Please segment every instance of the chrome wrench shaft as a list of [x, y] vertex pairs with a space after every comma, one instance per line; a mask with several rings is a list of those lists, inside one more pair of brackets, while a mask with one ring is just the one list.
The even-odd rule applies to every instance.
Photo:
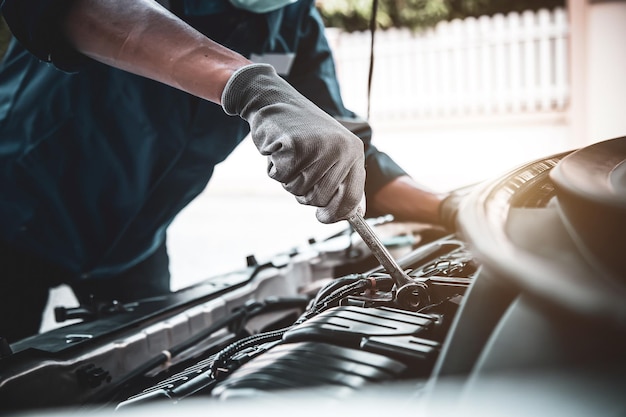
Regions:
[[384, 245], [369, 225], [358, 211], [351, 215], [346, 219], [360, 236], [376, 258], [394, 280], [398, 288], [412, 282], [406, 273], [400, 267]]

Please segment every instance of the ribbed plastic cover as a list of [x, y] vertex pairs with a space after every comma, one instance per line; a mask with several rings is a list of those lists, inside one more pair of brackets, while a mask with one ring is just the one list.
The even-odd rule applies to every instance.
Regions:
[[233, 390], [243, 390], [240, 392], [263, 391], [330, 385], [356, 389], [369, 382], [393, 380], [407, 368], [400, 362], [377, 354], [316, 342], [303, 342], [278, 345], [262, 355], [244, 365], [212, 391], [215, 396], [233, 395]]
[[283, 339], [285, 341], [320, 340], [350, 346], [359, 346], [363, 337], [414, 335], [419, 334], [430, 328], [434, 320], [428, 315], [407, 311], [388, 308], [366, 308], [354, 306], [343, 306], [330, 309], [308, 320], [302, 324], [286, 333]]

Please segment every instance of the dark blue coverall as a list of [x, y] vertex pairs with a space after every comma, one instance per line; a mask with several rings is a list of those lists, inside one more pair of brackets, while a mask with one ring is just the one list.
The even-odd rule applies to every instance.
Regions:
[[[82, 303], [94, 296], [99, 300], [130, 300], [169, 292], [168, 258], [165, 245], [166, 229], [178, 212], [204, 189], [216, 165], [225, 159], [250, 131], [243, 118], [227, 116], [220, 106], [165, 85], [90, 60], [67, 45], [56, 26], [71, 0], [2, 0], [2, 14], [15, 36], [0, 66], [0, 336], [14, 340], [37, 332], [50, 287], [68, 283]], [[256, 14], [233, 8], [226, 0], [169, 0], [172, 11], [211, 39], [248, 57], [270, 53], [296, 53], [288, 74], [283, 75], [295, 88], [335, 118], [355, 116], [344, 107], [322, 21], [312, 0], [303, 0], [267, 14]], [[366, 196], [405, 172], [370, 143], [371, 131], [367, 128], [357, 133], [365, 142], [367, 171]]]

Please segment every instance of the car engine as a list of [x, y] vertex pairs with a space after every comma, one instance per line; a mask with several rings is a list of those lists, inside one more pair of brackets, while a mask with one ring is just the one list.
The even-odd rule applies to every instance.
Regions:
[[[205, 408], [234, 401], [253, 401], [271, 396], [288, 397], [290, 392], [321, 392], [361, 401], [375, 389], [398, 385], [403, 396], [426, 397], [436, 405], [443, 381], [454, 380], [453, 401], [475, 411], [494, 407], [492, 396], [485, 400], [485, 391], [500, 399], [496, 410], [510, 415], [515, 406], [522, 416], [553, 409], [573, 414], [570, 408], [599, 415], [608, 410], [626, 410], [621, 394], [625, 388], [626, 294], [622, 256], [626, 243], [626, 204], [623, 169], [626, 158], [626, 137], [529, 162], [490, 182], [458, 190], [457, 230], [452, 233], [434, 225], [397, 222], [389, 216], [367, 220], [416, 287], [416, 302], [409, 306], [397, 299], [398, 286], [351, 227], [321, 241], [314, 240], [260, 263], [251, 256], [246, 268], [206, 280], [167, 296], [125, 304], [117, 303], [56, 308], [57, 320], [80, 319], [75, 323], [0, 348], [0, 403], [6, 412], [77, 409], [83, 412], [144, 410], [155, 405], [179, 408], [202, 401]], [[522, 401], [534, 387], [543, 387], [538, 396], [551, 404]], [[374, 416], [395, 408], [388, 404], [368, 410]], [[306, 407], [320, 406], [318, 397]], [[527, 377], [541, 375], [529, 385]], [[427, 415], [446, 415], [430, 409]], [[543, 381], [557, 381], [544, 388]]]

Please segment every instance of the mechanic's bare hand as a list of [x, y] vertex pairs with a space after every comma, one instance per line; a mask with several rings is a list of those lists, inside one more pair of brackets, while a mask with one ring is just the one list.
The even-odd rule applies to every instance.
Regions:
[[229, 80], [222, 95], [222, 105], [227, 114], [240, 116], [250, 124], [252, 138], [260, 153], [268, 156], [268, 175], [281, 183], [286, 190], [295, 195], [298, 202], [318, 207], [316, 215], [321, 223], [331, 223], [346, 219], [360, 204], [363, 196], [365, 179], [364, 154], [362, 141], [327, 114], [299, 93], [276, 73], [269, 64], [252, 64], [238, 70]]

